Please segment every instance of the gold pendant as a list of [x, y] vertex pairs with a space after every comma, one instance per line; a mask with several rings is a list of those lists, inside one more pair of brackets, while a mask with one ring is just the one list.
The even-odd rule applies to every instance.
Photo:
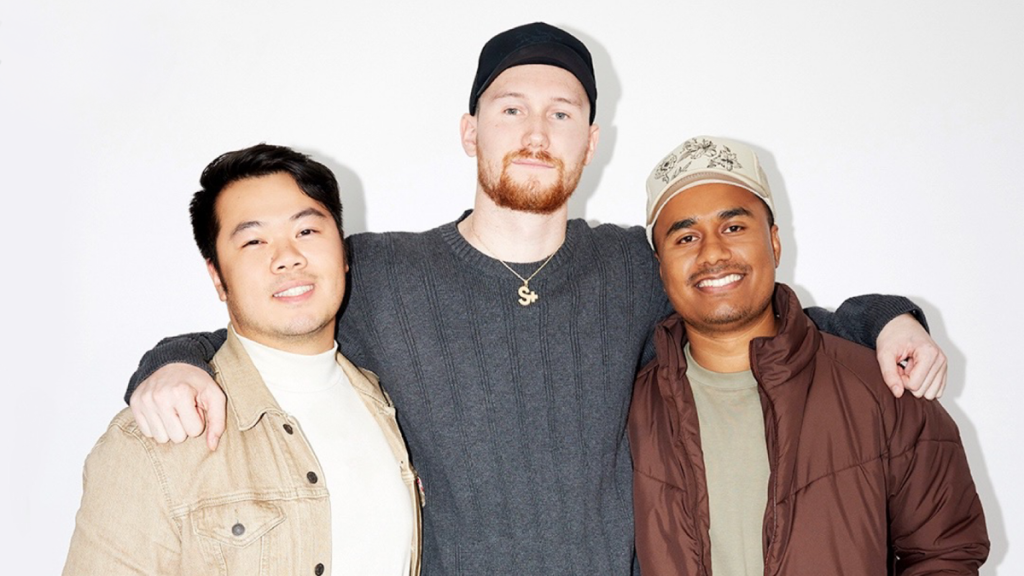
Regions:
[[525, 283], [517, 290], [520, 297], [518, 301], [524, 307], [536, 302], [539, 298], [536, 292], [530, 290], [527, 283]]

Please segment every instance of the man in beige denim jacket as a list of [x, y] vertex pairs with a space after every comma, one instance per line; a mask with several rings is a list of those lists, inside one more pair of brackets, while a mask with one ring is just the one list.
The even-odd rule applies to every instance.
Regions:
[[[83, 496], [64, 574], [343, 574], [418, 574], [421, 496], [395, 416], [395, 408], [373, 374], [356, 367], [338, 352], [334, 340], [336, 314], [345, 291], [345, 257], [337, 183], [328, 168], [288, 148], [260, 145], [223, 155], [207, 167], [191, 206], [194, 233], [220, 298], [227, 303], [231, 324], [226, 345], [217, 353], [211, 365], [227, 397], [228, 418], [219, 449], [212, 453], [200, 438], [178, 446], [160, 445], [145, 436], [128, 409], [117, 415], [86, 461]], [[291, 373], [263, 368], [301, 354], [300, 362], [326, 358], [333, 393], [344, 394], [357, 413], [345, 414], [333, 397], [327, 402], [299, 391], [334, 410], [317, 425], [317, 405], [300, 422], [285, 401], [294, 390], [276, 387], [275, 381], [291, 380]], [[368, 422], [357, 437], [331, 431], [338, 420]], [[350, 468], [360, 455], [336, 450], [338, 444], [365, 453], [380, 466]], [[322, 438], [351, 441], [318, 443], [314, 430], [327, 429]]]

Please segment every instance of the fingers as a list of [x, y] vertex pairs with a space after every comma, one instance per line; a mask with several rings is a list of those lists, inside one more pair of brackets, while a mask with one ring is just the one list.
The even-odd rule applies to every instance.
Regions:
[[937, 356], [931, 369], [925, 379], [921, 396], [929, 400], [933, 400], [940, 397], [945, 388], [946, 382], [947, 368], [948, 368], [945, 356], [940, 351]]
[[148, 422], [146, 419], [144, 412], [137, 408], [134, 394], [130, 401], [130, 408], [138, 426], [143, 435], [150, 438], [154, 437]]
[[176, 407], [174, 416], [176, 418], [185, 437], [198, 437], [203, 434], [206, 427], [204, 417], [201, 411], [197, 409], [196, 404], [183, 404]]
[[939, 367], [937, 361], [939, 353], [937, 347], [930, 343], [920, 343], [910, 351], [909, 356], [911, 360], [907, 372], [909, 379], [907, 383], [907, 387], [915, 397], [920, 398], [926, 394]]
[[211, 450], [215, 450], [225, 429], [226, 398], [223, 392], [204, 370], [188, 365], [171, 364], [161, 368], [139, 385], [130, 400], [132, 411], [142, 433], [161, 443], [172, 441], [178, 444], [190, 437], [198, 437], [205, 434], [207, 445]]
[[199, 392], [210, 394], [209, 388], [213, 388], [220, 396], [218, 404], [221, 427], [217, 437], [223, 432], [224, 396], [208, 374], [197, 367], [181, 364], [168, 364], [155, 372], [136, 389], [130, 400], [131, 409], [142, 433], [160, 443], [171, 441], [179, 443], [190, 437], [197, 437], [203, 434], [206, 427], [206, 417], [197, 406]]
[[145, 382], [136, 389], [130, 400], [130, 407], [141, 432], [161, 444], [169, 441], [169, 437], [158, 412], [152, 393], [152, 387]]
[[890, 353], [879, 350], [877, 355], [884, 382], [890, 389], [895, 397], [900, 398], [903, 394], [905, 389], [901, 367], [893, 361]]
[[221, 436], [224, 432], [225, 428], [226, 410], [226, 400], [222, 391], [216, 386], [211, 386], [200, 396], [199, 403], [205, 410], [207, 417], [206, 438], [207, 446], [211, 451], [216, 450]]
[[943, 354], [943, 366], [940, 374], [937, 379], [939, 382], [939, 387], [934, 397], [935, 399], [941, 398], [944, 393], [947, 384], [948, 364], [945, 360], [945, 356]]
[[[186, 384], [179, 383], [158, 388], [153, 392], [154, 407], [157, 417], [163, 426], [167, 437], [174, 443], [181, 443], [191, 436], [197, 436], [202, 433], [203, 425], [199, 425], [198, 429], [194, 427], [196, 408], [194, 390]], [[190, 434], [183, 424], [181, 415], [186, 415], [191, 425], [190, 430], [195, 434]], [[150, 418], [151, 425], [155, 418]]]
[[929, 341], [920, 345], [911, 352], [913, 359], [910, 374], [910, 380], [907, 385], [915, 397], [931, 400], [941, 397], [946, 385], [948, 365], [946, 357], [933, 341]]

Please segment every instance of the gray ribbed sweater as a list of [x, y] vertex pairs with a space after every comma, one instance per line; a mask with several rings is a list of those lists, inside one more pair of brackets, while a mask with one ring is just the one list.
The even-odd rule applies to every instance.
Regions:
[[[670, 311], [643, 229], [604, 225], [592, 228], [581, 220], [571, 220], [564, 245], [530, 284], [540, 299], [528, 308], [517, 303], [520, 281], [499, 262], [478, 252], [463, 239], [453, 222], [424, 233], [359, 234], [350, 238], [351, 285], [338, 336], [342, 351], [357, 364], [375, 371], [398, 406], [398, 418], [425, 488], [423, 575], [628, 575], [632, 569], [633, 547], [631, 465], [625, 427], [632, 383], [654, 324]], [[818, 308], [809, 312], [822, 329], [870, 345], [885, 322], [902, 312], [919, 312], [906, 298], [867, 296], [848, 301], [835, 315]], [[220, 334], [196, 334], [167, 339], [146, 355], [129, 388], [169, 360], [201, 365], [221, 343]], [[524, 277], [534, 272], [539, 262], [512, 266]]]

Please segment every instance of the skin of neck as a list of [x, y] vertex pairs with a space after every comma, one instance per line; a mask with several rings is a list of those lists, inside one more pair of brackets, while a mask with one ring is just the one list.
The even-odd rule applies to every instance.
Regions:
[[248, 331], [243, 325], [239, 325], [233, 314], [229, 314], [233, 328], [237, 334], [265, 346], [289, 353], [301, 355], [317, 355], [332, 349], [335, 345], [335, 329], [336, 321], [332, 321], [318, 330], [309, 334], [285, 337], [273, 337], [257, 332]]
[[726, 373], [740, 372], [750, 370], [749, 344], [755, 338], [776, 336], [779, 329], [779, 322], [774, 313], [773, 307], [769, 306], [763, 313], [753, 320], [735, 328], [727, 328], [723, 330], [708, 330], [688, 324], [686, 328], [692, 357], [702, 367], [713, 372]]
[[523, 263], [543, 260], [555, 252], [565, 240], [569, 207], [565, 204], [550, 214], [540, 214], [518, 211], [498, 206], [478, 184], [474, 204], [474, 211], [458, 224], [459, 231], [469, 244], [484, 254], [506, 262]]

